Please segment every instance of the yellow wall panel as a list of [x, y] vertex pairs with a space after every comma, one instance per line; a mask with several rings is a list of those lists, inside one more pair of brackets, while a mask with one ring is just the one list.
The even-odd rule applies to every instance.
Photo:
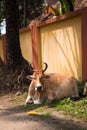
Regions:
[[56, 22], [44, 27], [40, 28], [41, 44], [42, 58], [42, 62], [44, 62], [48, 63], [48, 68], [47, 72], [52, 73], [50, 72], [54, 73], [56, 72], [58, 73], [72, 75], [78, 79], [82, 79], [82, 60], [81, 43], [81, 20], [80, 16], [76, 17], [71, 18], [73, 19], [68, 19], [61, 21]]
[[31, 32], [29, 31], [24, 32], [20, 33], [20, 45], [23, 57], [29, 62], [32, 62], [32, 50], [31, 37]]

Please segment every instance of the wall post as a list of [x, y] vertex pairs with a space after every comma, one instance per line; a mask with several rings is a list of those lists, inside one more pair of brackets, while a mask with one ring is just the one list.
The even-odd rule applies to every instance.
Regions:
[[38, 39], [37, 34], [38, 36], [37, 31], [37, 26], [35, 22], [33, 25], [31, 25], [30, 29], [31, 27], [31, 32], [32, 44], [32, 57], [33, 65], [34, 69], [38, 69]]
[[82, 12], [81, 23], [82, 23], [81, 27], [81, 31], [82, 35], [81, 33], [82, 39], [82, 80], [86, 80], [87, 78], [87, 8], [84, 8]]

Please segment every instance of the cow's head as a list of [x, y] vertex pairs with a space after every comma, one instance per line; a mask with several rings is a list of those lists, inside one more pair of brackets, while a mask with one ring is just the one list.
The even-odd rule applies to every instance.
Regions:
[[43, 73], [47, 70], [48, 66], [47, 63], [43, 63], [45, 64], [45, 69], [43, 70], [34, 70], [34, 71], [33, 75], [30, 75], [26, 77], [32, 80], [32, 81], [29, 87], [28, 94], [28, 96], [26, 100], [27, 105], [29, 103], [39, 104], [43, 101], [41, 101], [41, 95], [42, 97], [41, 93], [42, 94], [44, 90], [42, 84], [40, 82], [40, 77], [45, 74]]

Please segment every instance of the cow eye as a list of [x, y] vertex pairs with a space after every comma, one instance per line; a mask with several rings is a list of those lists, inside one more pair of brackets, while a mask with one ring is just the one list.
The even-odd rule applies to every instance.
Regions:
[[34, 80], [32, 79], [36, 80], [35, 76], [31, 75], [29, 75], [25, 78], [32, 80]]

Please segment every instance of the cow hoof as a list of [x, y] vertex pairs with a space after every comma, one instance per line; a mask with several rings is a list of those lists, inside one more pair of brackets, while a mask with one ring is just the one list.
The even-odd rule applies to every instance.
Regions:
[[80, 97], [70, 97], [70, 100], [75, 101], [80, 100]]
[[26, 100], [26, 104], [32, 104], [33, 102], [32, 98], [31, 98], [28, 96]]
[[47, 98], [46, 103], [48, 103], [48, 104], [52, 102], [52, 100], [48, 99]]

